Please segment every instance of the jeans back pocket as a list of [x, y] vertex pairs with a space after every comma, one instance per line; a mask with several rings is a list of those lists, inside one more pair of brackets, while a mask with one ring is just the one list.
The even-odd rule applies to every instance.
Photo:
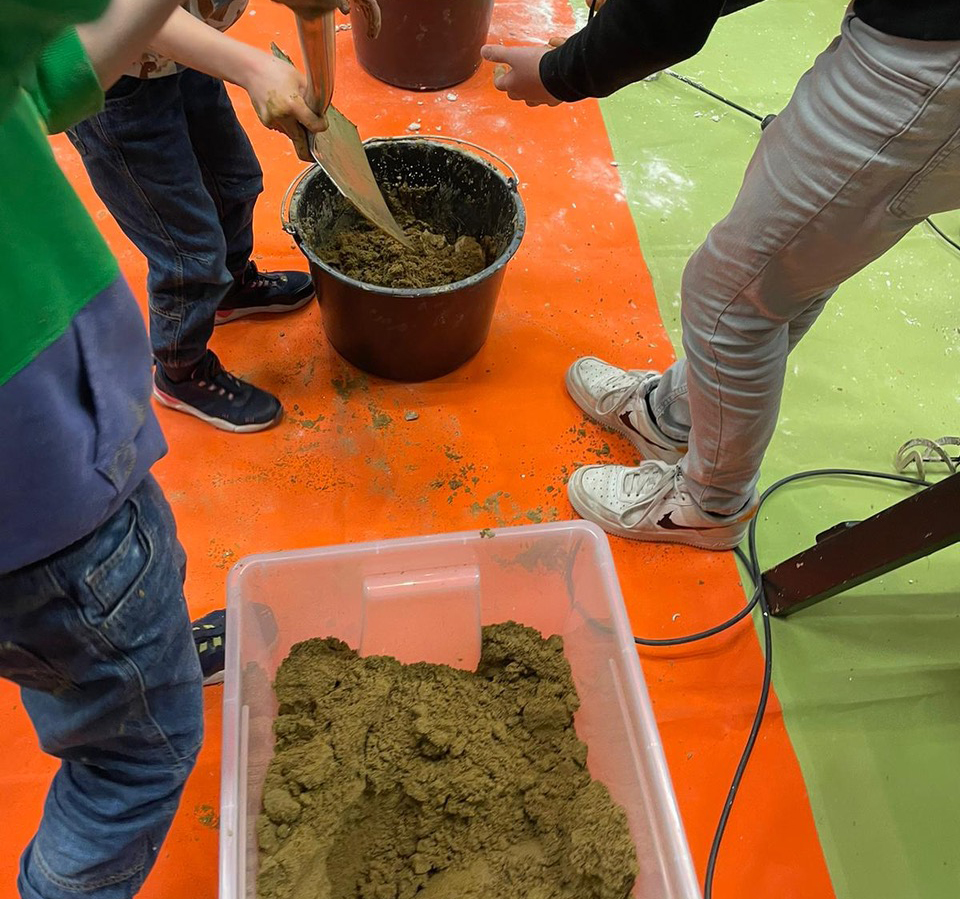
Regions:
[[96, 542], [88, 548], [92, 552], [106, 555], [96, 559], [95, 566], [86, 575], [84, 579], [98, 607], [99, 616], [105, 623], [116, 612], [138, 587], [147, 569], [152, 556], [152, 548], [148, 537], [140, 523], [140, 513], [135, 502], [130, 500], [97, 532]]
[[77, 689], [66, 675], [28, 648], [13, 642], [0, 642], [0, 677], [11, 681], [21, 688], [59, 696], [73, 692]]
[[958, 128], [917, 173], [913, 175], [895, 196], [888, 206], [889, 213], [906, 220], [921, 219], [929, 215], [960, 207], [960, 128]]

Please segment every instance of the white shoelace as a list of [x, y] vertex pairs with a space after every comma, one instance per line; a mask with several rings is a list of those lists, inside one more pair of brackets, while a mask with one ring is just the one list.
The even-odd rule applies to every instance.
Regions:
[[[236, 395], [242, 388], [242, 383], [222, 366], [218, 361], [208, 363], [207, 376], [197, 381], [197, 387], [205, 388], [209, 391], [215, 393], [219, 392], [220, 397], [226, 395], [231, 402], [235, 399]], [[217, 377], [224, 379], [233, 390], [224, 387], [214, 382]]]
[[647, 509], [675, 490], [679, 497], [685, 492], [679, 482], [680, 472], [678, 467], [664, 467], [653, 462], [645, 462], [638, 467], [629, 470], [623, 474], [620, 487], [623, 494], [631, 503], [619, 516], [625, 524], [631, 525], [643, 515]]
[[597, 401], [597, 410], [604, 415], [613, 412], [620, 413], [633, 399], [637, 402], [645, 402], [644, 398], [640, 393], [640, 389], [646, 381], [646, 373], [626, 371], [612, 374], [602, 382], [600, 386], [604, 391]]

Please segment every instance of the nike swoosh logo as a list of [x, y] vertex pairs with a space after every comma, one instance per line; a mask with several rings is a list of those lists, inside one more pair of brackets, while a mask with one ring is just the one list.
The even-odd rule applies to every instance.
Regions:
[[727, 525], [707, 526], [700, 526], [696, 527], [679, 525], [672, 520], [672, 511], [667, 513], [657, 522], [657, 526], [669, 530], [692, 530], [699, 531], [724, 528]]
[[629, 412], [623, 412], [618, 417], [622, 424], [653, 446], [668, 452], [674, 452], [676, 448], [661, 445], [651, 440], [645, 435], [640, 432], [631, 422]]

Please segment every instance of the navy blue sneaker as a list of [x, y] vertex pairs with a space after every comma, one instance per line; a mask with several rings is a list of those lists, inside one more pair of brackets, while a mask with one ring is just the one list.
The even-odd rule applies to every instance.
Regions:
[[[224, 679], [226, 637], [226, 610], [218, 609], [192, 622], [193, 635], [204, 678], [203, 685], [208, 686], [222, 683]], [[268, 606], [255, 602], [249, 607], [255, 616], [255, 622], [259, 629], [264, 643], [273, 647], [277, 638], [278, 630], [275, 616]]]
[[221, 303], [216, 313], [215, 324], [220, 325], [254, 314], [281, 314], [300, 309], [312, 299], [315, 293], [311, 275], [302, 272], [288, 271], [271, 273], [259, 271], [255, 263], [250, 261], [244, 271], [237, 279], [235, 285]]
[[250, 433], [264, 430], [278, 423], [282, 417], [283, 409], [279, 400], [270, 393], [235, 377], [225, 370], [215, 354], [208, 349], [206, 355], [185, 379], [173, 380], [158, 364], [154, 380], [154, 398], [166, 407], [189, 414], [219, 429], [236, 433]]
[[202, 685], [207, 686], [222, 683], [224, 679], [226, 613], [225, 609], [218, 609], [192, 622], [192, 631], [204, 679]]

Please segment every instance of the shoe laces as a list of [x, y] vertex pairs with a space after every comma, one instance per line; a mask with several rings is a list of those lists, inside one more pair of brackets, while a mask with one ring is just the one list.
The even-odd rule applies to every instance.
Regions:
[[631, 504], [621, 513], [621, 518], [628, 523], [632, 523], [649, 508], [672, 494], [681, 499], [687, 495], [682, 482], [679, 466], [670, 466], [654, 461], [646, 461], [637, 467], [628, 469], [622, 475], [620, 487], [622, 495]]
[[224, 368], [215, 354], [209, 350], [204, 359], [197, 367], [194, 373], [198, 387], [221, 396], [226, 396], [228, 400], [232, 402], [243, 387], [243, 383]]
[[602, 391], [596, 403], [597, 410], [604, 415], [613, 412], [619, 413], [629, 406], [633, 408], [637, 404], [645, 401], [643, 388], [647, 380], [646, 373], [630, 371], [620, 371], [608, 375], [599, 385]]
[[622, 475], [621, 490], [624, 496], [628, 499], [636, 501], [646, 501], [656, 496], [663, 486], [675, 480], [678, 472], [675, 466], [664, 466], [655, 462], [650, 461], [642, 463], [637, 467], [627, 469]]
[[241, 279], [241, 285], [243, 289], [256, 290], [266, 289], [276, 284], [282, 279], [282, 275], [261, 272], [254, 261], [250, 261], [245, 269]]

